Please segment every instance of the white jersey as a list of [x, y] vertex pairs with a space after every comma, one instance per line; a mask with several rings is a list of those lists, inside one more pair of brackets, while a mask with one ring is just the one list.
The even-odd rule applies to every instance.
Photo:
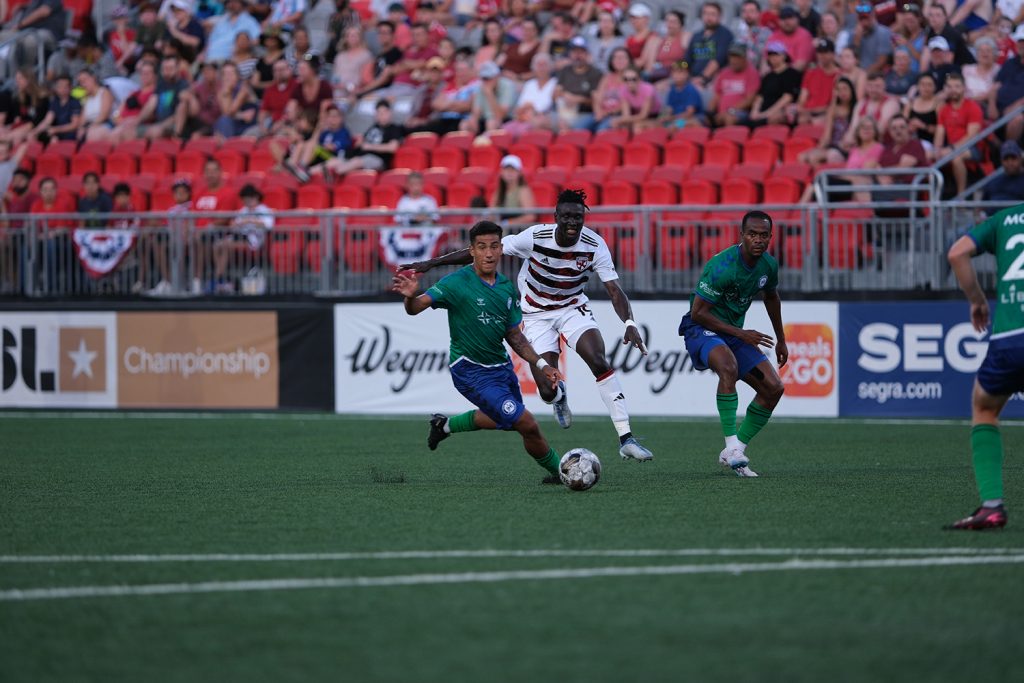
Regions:
[[600, 235], [587, 227], [582, 227], [577, 243], [567, 248], [556, 244], [554, 224], [538, 224], [514, 235], [508, 235], [502, 239], [503, 252], [524, 259], [517, 281], [521, 296], [521, 308], [524, 314], [558, 310], [582, 305], [589, 299], [584, 292], [591, 271], [596, 271], [602, 282], [618, 279], [608, 246]]

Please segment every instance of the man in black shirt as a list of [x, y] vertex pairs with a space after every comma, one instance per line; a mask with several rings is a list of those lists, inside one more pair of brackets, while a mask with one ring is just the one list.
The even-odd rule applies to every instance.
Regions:
[[394, 65], [402, 59], [403, 53], [395, 44], [395, 26], [391, 21], [384, 20], [377, 22], [377, 37], [380, 49], [374, 64], [372, 81], [355, 93], [358, 98], [376, 90], [386, 87], [391, 84], [395, 74]]
[[380, 171], [388, 169], [404, 135], [403, 128], [393, 123], [391, 105], [387, 100], [381, 99], [376, 105], [374, 124], [361, 136], [357, 136], [349, 153], [351, 158], [347, 159], [336, 157], [329, 160], [323, 165], [310, 169], [310, 174], [322, 173], [342, 176], [356, 170], [373, 170]]
[[[1018, 203], [1024, 200], [1024, 168], [1022, 168], [1022, 149], [1014, 139], [1003, 143], [1001, 148], [1002, 168], [983, 188], [984, 199], [990, 201], [1004, 201]], [[995, 208], [985, 209], [991, 215], [1001, 209]]]
[[[82, 194], [77, 201], [77, 212], [84, 214], [106, 214], [112, 212], [112, 201], [110, 195], [101, 189], [99, 176], [94, 172], [88, 172], [83, 176]], [[91, 218], [85, 220], [84, 227], [104, 227], [104, 220], [100, 218]]]

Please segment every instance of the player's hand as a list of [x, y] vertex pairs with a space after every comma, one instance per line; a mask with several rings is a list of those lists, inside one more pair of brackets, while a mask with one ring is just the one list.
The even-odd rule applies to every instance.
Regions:
[[624, 345], [630, 344], [641, 351], [642, 355], [646, 356], [648, 351], [638, 328], [631, 325], [626, 328], [623, 338], [622, 343]]
[[407, 298], [413, 298], [416, 294], [419, 285], [418, 280], [415, 276], [399, 270], [394, 276], [392, 282], [392, 290], [403, 295]]
[[551, 365], [549, 365], [541, 369], [552, 388], [556, 388], [559, 381], [563, 378], [557, 368]]
[[775, 348], [777, 359], [778, 367], [783, 367], [788, 360], [788, 348], [785, 341], [781, 340], [776, 344]]
[[427, 260], [405, 264], [401, 264], [398, 266], [400, 270], [407, 270], [416, 273], [424, 273], [429, 271], [432, 267]]
[[974, 329], [979, 332], [983, 332], [988, 329], [990, 318], [989, 307], [986, 300], [976, 304], [971, 303], [971, 319]]
[[746, 343], [756, 347], [764, 346], [770, 348], [774, 346], [774, 339], [770, 336], [755, 330], [741, 330], [737, 337]]

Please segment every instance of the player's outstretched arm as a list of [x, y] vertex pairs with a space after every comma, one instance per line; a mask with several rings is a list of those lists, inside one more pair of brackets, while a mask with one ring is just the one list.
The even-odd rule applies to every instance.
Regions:
[[693, 321], [702, 327], [711, 331], [736, 337], [753, 346], [762, 346], [771, 347], [774, 343], [773, 338], [756, 330], [744, 330], [724, 322], [720, 320], [712, 314], [712, 304], [700, 296], [696, 296], [690, 314]]
[[764, 292], [764, 303], [776, 336], [775, 350], [779, 367], [783, 367], [788, 360], [788, 347], [785, 340], [784, 326], [782, 321], [781, 310], [781, 298], [777, 290], [773, 290]]
[[518, 327], [512, 327], [506, 332], [505, 339], [514, 352], [531, 365], [535, 366], [543, 372], [545, 376], [550, 382], [552, 389], [556, 386], [558, 381], [562, 379], [558, 370], [549, 364], [540, 357]]
[[466, 265], [472, 262], [472, 258], [467, 247], [432, 259], [406, 264], [402, 264], [398, 267], [403, 270], [410, 270], [417, 273], [424, 273], [437, 266], [456, 265]]
[[631, 344], [639, 350], [643, 355], [647, 355], [647, 349], [645, 343], [638, 327], [634, 321], [629, 299], [616, 280], [610, 280], [604, 283], [616, 313], [626, 326], [622, 340], [622, 344]]
[[989, 323], [989, 307], [971, 260], [977, 252], [977, 247], [973, 239], [968, 236], [963, 236], [956, 241], [949, 250], [947, 258], [961, 288], [964, 292], [970, 304], [972, 325], [979, 332], [985, 331]]
[[393, 279], [392, 290], [401, 294], [405, 297], [404, 304], [406, 312], [410, 315], [416, 315], [430, 307], [432, 302], [429, 296], [425, 294], [417, 296], [418, 286], [418, 280], [414, 277], [407, 276], [402, 273], [397, 273]]

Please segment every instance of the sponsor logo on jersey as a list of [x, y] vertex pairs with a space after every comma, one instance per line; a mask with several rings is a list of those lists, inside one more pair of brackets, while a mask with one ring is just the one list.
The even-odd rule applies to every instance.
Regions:
[[720, 291], [715, 289], [708, 283], [702, 280], [698, 284], [698, 288], [702, 291], [706, 293], [711, 296], [718, 297], [722, 294]]
[[1004, 225], [1009, 226], [1024, 225], [1024, 214], [1019, 213], [1009, 215], [1004, 218]]
[[780, 376], [786, 388], [786, 396], [801, 397], [821, 397], [830, 395], [833, 391], [836, 365], [835, 343], [832, 329], [828, 325], [820, 324], [797, 323], [784, 326], [789, 355], [788, 362], [780, 370]]

